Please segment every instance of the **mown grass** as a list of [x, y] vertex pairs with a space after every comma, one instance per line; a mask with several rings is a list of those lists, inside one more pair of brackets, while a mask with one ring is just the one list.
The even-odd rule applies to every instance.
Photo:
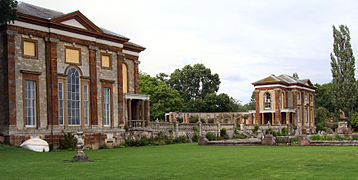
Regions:
[[358, 147], [338, 147], [264, 146], [200, 146], [194, 144], [179, 144], [158, 146], [132, 147], [116, 149], [93, 150], [85, 151], [93, 162], [70, 162], [76, 151], [64, 151], [44, 153], [38, 153], [5, 145], [0, 145], [0, 179], [358, 179]]

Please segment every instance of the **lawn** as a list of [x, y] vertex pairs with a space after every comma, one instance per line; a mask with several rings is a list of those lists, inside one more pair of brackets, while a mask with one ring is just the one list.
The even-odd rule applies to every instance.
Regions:
[[0, 179], [358, 179], [358, 147], [335, 147], [269, 146], [201, 146], [193, 144], [183, 144], [156, 146], [136, 147], [85, 151], [93, 162], [70, 162], [76, 151], [64, 151], [44, 153], [39, 153], [0, 144]]

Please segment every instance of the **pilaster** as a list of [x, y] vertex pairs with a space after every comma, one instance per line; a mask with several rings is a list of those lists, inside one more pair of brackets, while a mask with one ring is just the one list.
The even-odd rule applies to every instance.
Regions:
[[8, 30], [4, 33], [3, 44], [4, 42], [4, 51], [3, 49], [4, 57], [3, 65], [4, 69], [4, 89], [5, 91], [4, 93], [5, 99], [9, 105], [4, 107], [5, 116], [4, 120], [8, 119], [8, 124], [11, 125], [16, 126], [16, 94], [15, 67], [15, 38], [17, 34], [17, 32]]
[[117, 72], [118, 78], [117, 76], [118, 92], [118, 102], [119, 122], [119, 126], [123, 126], [124, 124], [123, 118], [124, 112], [124, 110], [123, 105], [124, 107], [123, 98], [123, 74], [122, 70], [123, 58], [123, 54], [120, 52], [118, 52], [117, 55]]
[[58, 119], [58, 92], [57, 61], [57, 43], [60, 41], [57, 39], [49, 38], [45, 38], [45, 43], [46, 71], [46, 76], [47, 98], [47, 109], [48, 113], [47, 120], [48, 120], [47, 125], [48, 127], [53, 125], [57, 125], [59, 124]]
[[90, 106], [91, 112], [90, 110], [91, 116], [90, 114], [91, 121], [91, 125], [93, 126], [97, 126], [98, 124], [98, 118], [97, 99], [97, 79], [96, 60], [96, 51], [99, 49], [96, 47], [90, 46], [89, 49], [89, 63], [90, 69], [89, 67], [90, 73]]
[[260, 107], [259, 94], [259, 90], [255, 90], [256, 107], [256, 112], [255, 119], [257, 123], [258, 124], [262, 124], [261, 120], [260, 111]]

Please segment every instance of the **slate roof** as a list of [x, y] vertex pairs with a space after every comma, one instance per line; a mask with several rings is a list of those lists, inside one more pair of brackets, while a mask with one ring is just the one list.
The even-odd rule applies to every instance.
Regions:
[[18, 2], [17, 11], [21, 13], [37, 17], [45, 19], [49, 19], [47, 20], [54, 18], [64, 15], [65, 15], [64, 13], [48, 9], [37, 6], [30, 4], [22, 2]]
[[[65, 15], [64, 13], [57, 11], [48, 9], [30, 4], [23, 2], [18, 1], [17, 11], [23, 14], [25, 14], [49, 20]], [[99, 27], [105, 34], [112, 35], [128, 39], [130, 39], [122, 35], [108, 30], [104, 28]], [[142, 47], [142, 46], [137, 45], [133, 43], [135, 46]]]
[[266, 84], [271, 84], [280, 83], [289, 85], [294, 84], [299, 84], [307, 86], [314, 88], [315, 88], [311, 83], [309, 79], [295, 79], [294, 77], [284, 74], [278, 75], [280, 76], [276, 76], [273, 74], [265, 78], [260, 80], [253, 83], [251, 84], [255, 85]]

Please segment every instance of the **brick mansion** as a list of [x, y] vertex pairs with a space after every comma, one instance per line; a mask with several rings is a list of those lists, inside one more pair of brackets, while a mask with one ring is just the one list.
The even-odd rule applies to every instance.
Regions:
[[[105, 143], [119, 144], [129, 137], [143, 134], [149, 136], [161, 131], [175, 130], [175, 136], [184, 135], [194, 128], [186, 127], [181, 132], [179, 124], [150, 124], [150, 95], [139, 94], [139, 55], [145, 48], [132, 42], [126, 37], [97, 26], [79, 11], [66, 14], [25, 3], [19, 2], [17, 9], [17, 18], [14, 22], [0, 26], [0, 140], [17, 146], [33, 136], [38, 136], [57, 147], [64, 132], [84, 131], [84, 144], [94, 149]], [[235, 124], [230, 125], [216, 126], [218, 132], [220, 127], [225, 127], [234, 131], [236, 123], [266, 125], [288, 125], [299, 133], [315, 132], [314, 108], [316, 87], [307, 79], [299, 80], [287, 75], [271, 76], [253, 83], [256, 94], [256, 110], [247, 112], [248, 119], [234, 119]], [[214, 130], [211, 125], [207, 125], [209, 130], [199, 129], [204, 133]], [[175, 122], [175, 118], [170, 114], [170, 123]]]
[[129, 41], [129, 38], [97, 26], [78, 11], [66, 14], [21, 2], [19, 2], [17, 9], [17, 21], [1, 26], [0, 47], [0, 85], [0, 136], [3, 136], [5, 142], [18, 145], [33, 135], [38, 135], [49, 142], [55, 140], [55, 144], [61, 136], [63, 131], [83, 130], [86, 135], [85, 144], [97, 144], [101, 141], [113, 141], [124, 138], [124, 133], [126, 129], [135, 127], [142, 128], [148, 124], [149, 118], [149, 95], [139, 95], [138, 73], [139, 55], [145, 48]]

